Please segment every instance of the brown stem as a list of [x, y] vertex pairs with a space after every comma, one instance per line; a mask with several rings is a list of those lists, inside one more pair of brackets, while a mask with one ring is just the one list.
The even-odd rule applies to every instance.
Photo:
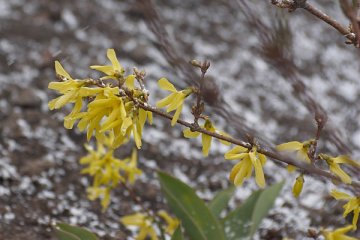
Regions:
[[[328, 172], [315, 167], [310, 164], [308, 164], [298, 161], [296, 161], [288, 157], [278, 153], [259, 147], [258, 147], [257, 151], [279, 162], [288, 164], [293, 165], [307, 173], [325, 177], [326, 178], [334, 180], [341, 182], [340, 178]], [[252, 148], [251, 144], [231, 137], [226, 136], [213, 132], [211, 132], [205, 129], [180, 119], [178, 119], [177, 123], [189, 128], [193, 131], [203, 133], [218, 139], [222, 140], [250, 149]], [[167, 119], [172, 120], [173, 116], [158, 109], [144, 104], [140, 102], [137, 102], [139, 106], [145, 110], [150, 111], [154, 113]], [[360, 188], [360, 182], [353, 181], [350, 185], [356, 188]]]
[[293, 11], [297, 8], [302, 8], [304, 9], [313, 15], [326, 23], [334, 28], [348, 39], [353, 43], [356, 44], [356, 35], [349, 31], [349, 29], [341, 24], [336, 20], [328, 15], [324, 13], [320, 10], [312, 5], [306, 2], [305, 3], [300, 5], [296, 3], [298, 0], [291, 1], [287, 1], [286, 4], [283, 3], [276, 0], [272, 0], [273, 4], [282, 8], [288, 8], [288, 9]]

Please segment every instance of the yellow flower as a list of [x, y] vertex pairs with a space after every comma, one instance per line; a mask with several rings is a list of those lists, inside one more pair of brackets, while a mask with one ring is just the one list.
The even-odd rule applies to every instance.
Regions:
[[107, 56], [110, 61], [111, 61], [112, 65], [107, 65], [103, 66], [97, 65], [90, 66], [90, 68], [104, 73], [106, 74], [106, 76], [101, 78], [101, 80], [109, 79], [113, 79], [117, 80], [123, 77], [125, 71], [119, 62], [116, 56], [115, 50], [113, 49], [108, 49], [107, 52]]
[[158, 215], [164, 219], [167, 225], [166, 229], [164, 230], [170, 235], [172, 235], [175, 231], [180, 223], [178, 219], [176, 218], [171, 217], [166, 211], [162, 210], [160, 210], [159, 212], [158, 210]]
[[96, 200], [97, 198], [101, 198], [101, 202], [102, 208], [103, 211], [107, 209], [107, 208], [110, 203], [110, 193], [111, 189], [108, 187], [89, 187], [87, 188], [88, 198], [91, 200]]
[[325, 239], [326, 240], [358, 240], [358, 238], [351, 237], [346, 235], [345, 234], [350, 231], [353, 230], [353, 226], [351, 225], [348, 226], [334, 230], [334, 231], [323, 230], [320, 232], [324, 235]]
[[123, 160], [115, 158], [113, 155], [114, 150], [112, 148], [114, 136], [113, 132], [108, 135], [104, 134], [97, 142], [97, 148], [95, 151], [90, 145], [84, 145], [88, 152], [88, 154], [80, 159], [80, 163], [88, 166], [81, 171], [82, 174], [88, 174], [93, 177], [93, 186], [88, 188], [88, 195], [90, 200], [94, 200], [98, 198], [102, 198], [101, 202], [104, 210], [106, 209], [110, 201], [110, 191], [114, 188], [121, 182], [127, 182], [134, 183], [136, 175], [141, 175], [142, 171], [137, 168], [137, 159], [136, 150], [134, 149], [130, 157]]
[[350, 184], [352, 181], [350, 176], [344, 171], [343, 171], [339, 165], [340, 164], [347, 164], [355, 166], [359, 166], [359, 164], [355, 161], [351, 159], [347, 156], [341, 155], [343, 156], [334, 157], [321, 153], [319, 155], [320, 159], [325, 160], [328, 165], [331, 172], [338, 176], [341, 180], [343, 182], [347, 184]]
[[141, 175], [142, 173], [142, 171], [141, 170], [137, 168], [137, 153], [136, 149], [133, 149], [131, 157], [129, 158], [124, 159], [124, 161], [126, 165], [124, 168], [125, 173], [126, 171], [126, 176], [128, 180], [129, 183], [134, 183], [136, 175]]
[[262, 154], [257, 152], [257, 149], [255, 145], [251, 150], [241, 146], [236, 146], [225, 154], [225, 159], [229, 160], [233, 160], [237, 159], [242, 160], [234, 166], [231, 171], [230, 176], [230, 180], [237, 186], [242, 185], [245, 179], [251, 178], [253, 167], [255, 170], [255, 178], [256, 182], [259, 187], [264, 188], [266, 184], [262, 167], [263, 167], [266, 161], [266, 156]]
[[302, 191], [304, 180], [303, 174], [300, 174], [296, 179], [295, 183], [292, 190], [294, 197], [298, 198], [300, 194]]
[[343, 204], [344, 211], [343, 215], [344, 219], [350, 212], [353, 212], [354, 216], [353, 217], [352, 225], [354, 229], [357, 229], [357, 224], [359, 216], [360, 210], [360, 197], [354, 197], [346, 193], [338, 191], [334, 189], [333, 189], [330, 194], [337, 200], [344, 200], [348, 201], [344, 206]]
[[86, 97], [95, 95], [101, 91], [102, 89], [85, 87], [84, 85], [87, 83], [85, 80], [75, 80], [69, 75], [58, 61], [55, 61], [55, 70], [58, 77], [62, 79], [62, 82], [50, 82], [48, 88], [54, 90], [63, 95], [50, 101], [48, 104], [50, 110], [62, 108], [66, 103], [75, 103], [71, 113], [64, 118], [64, 127], [68, 129], [72, 129], [76, 119], [73, 118], [81, 111], [83, 104], [83, 98]]
[[125, 225], [126, 226], [135, 226], [139, 228], [139, 233], [136, 237], [135, 239], [138, 240], [145, 240], [148, 236], [153, 240], [158, 240], [158, 238], [155, 230], [152, 225], [154, 221], [151, 217], [141, 213], [136, 213], [131, 215], [125, 216], [120, 219], [121, 223]]
[[165, 78], [161, 78], [158, 82], [158, 84], [161, 89], [170, 91], [172, 93], [163, 99], [157, 102], [156, 106], [159, 108], [162, 108], [167, 106], [167, 112], [170, 112], [176, 110], [171, 122], [171, 125], [174, 126], [179, 118], [180, 114], [182, 110], [184, 101], [186, 97], [187, 97], [193, 93], [193, 89], [191, 88], [187, 88], [183, 90], [179, 91], [166, 79]]
[[[210, 147], [211, 147], [212, 137], [212, 136], [202, 133], [202, 151], [204, 156], [208, 156]], [[221, 134], [225, 136], [229, 136], [225, 133], [217, 130], [209, 119], [206, 119], [204, 125], [200, 126], [203, 128], [208, 131], [213, 133], [217, 133]], [[192, 131], [190, 129], [186, 129], [183, 131], [184, 137], [189, 138], [195, 138], [199, 136], [200, 134], [200, 132]], [[230, 143], [222, 140], [220, 140], [220, 142], [226, 145], [230, 145]]]
[[[314, 142], [314, 140], [313, 139], [303, 142], [293, 141], [281, 144], [276, 146], [276, 149], [279, 151], [298, 151], [297, 156], [299, 159], [308, 163], [311, 163], [311, 161], [308, 155], [308, 151], [310, 147]], [[295, 170], [297, 168], [294, 166], [290, 165], [289, 164], [288, 169], [290, 172]]]

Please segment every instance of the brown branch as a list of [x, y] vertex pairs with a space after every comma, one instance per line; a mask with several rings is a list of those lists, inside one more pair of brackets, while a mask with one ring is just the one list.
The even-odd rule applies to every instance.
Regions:
[[[296, 166], [303, 171], [308, 174], [312, 174], [341, 182], [340, 178], [328, 172], [315, 167], [310, 164], [308, 164], [298, 161], [292, 159], [278, 153], [259, 147], [257, 147], [258, 152], [263, 154], [270, 158], [274, 159], [276, 161], [287, 164]], [[211, 136], [220, 140], [222, 140], [250, 149], [252, 148], [252, 144], [236, 139], [213, 132], [211, 132], [205, 129], [180, 119], [178, 119], [177, 123], [189, 128], [193, 131], [199, 132]], [[145, 110], [150, 111], [156, 114], [169, 120], [172, 120], [173, 116], [158, 109], [154, 107], [149, 106], [137, 101], [137, 105]], [[360, 183], [354, 180], [350, 185], [355, 188], [360, 189]]]
[[[334, 28], [353, 43], [356, 47], [356, 35], [353, 33], [349, 31], [349, 29], [341, 24], [336, 20], [323, 12], [317, 8], [310, 4], [305, 1], [295, 0], [281, 0], [283, 1], [276, 0], [272, 0], [271, 3], [281, 8], [287, 8], [290, 10], [288, 11], [293, 11], [297, 9], [297, 8], [301, 8], [307, 11], [311, 14], [323, 21]], [[299, 4], [300, 1], [303, 4]]]

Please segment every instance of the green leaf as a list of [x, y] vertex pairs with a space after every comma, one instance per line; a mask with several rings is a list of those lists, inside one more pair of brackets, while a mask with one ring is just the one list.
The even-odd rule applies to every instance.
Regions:
[[267, 215], [269, 211], [272, 207], [274, 203], [276, 198], [279, 194], [284, 183], [285, 182], [280, 182], [264, 190], [259, 190], [255, 192], [239, 207], [232, 212], [228, 214], [223, 221], [226, 236], [228, 240], [245, 239], [251, 239], [259, 226], [263, 218]]
[[242, 205], [227, 215], [223, 221], [225, 232], [228, 240], [233, 240], [242, 239], [250, 235], [252, 218], [252, 214], [254, 210], [257, 200], [261, 194], [261, 190], [255, 192], [249, 197], [247, 199]]
[[58, 240], [82, 240], [76, 236], [72, 234], [59, 229], [55, 228], [55, 234]]
[[256, 205], [254, 211], [252, 215], [252, 225], [251, 229], [250, 234], [252, 237], [254, 235], [263, 218], [267, 216], [268, 213], [273, 206], [275, 202], [276, 199], [280, 193], [281, 190], [284, 184], [284, 180], [282, 182], [275, 184], [268, 188], [264, 190], [263, 190], [256, 203]]
[[57, 236], [59, 240], [98, 240], [98, 239], [95, 234], [92, 233], [84, 228], [82, 228], [63, 223], [59, 223], [55, 225], [55, 229]]
[[179, 225], [173, 234], [171, 238], [171, 240], [184, 240], [184, 239], [181, 229], [181, 225]]
[[175, 214], [181, 221], [187, 235], [193, 240], [225, 240], [224, 232], [220, 223], [218, 220], [207, 207], [203, 200], [198, 197], [193, 189], [179, 180], [163, 172], [158, 172], [159, 179], [161, 187], [169, 206]]
[[221, 212], [228, 204], [228, 203], [234, 192], [235, 188], [236, 187], [232, 186], [227, 189], [220, 191], [213, 199], [208, 205], [208, 206], [211, 211], [215, 216], [219, 216]]

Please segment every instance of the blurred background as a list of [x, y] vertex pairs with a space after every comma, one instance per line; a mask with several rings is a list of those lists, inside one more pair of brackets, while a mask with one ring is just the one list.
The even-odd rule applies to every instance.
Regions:
[[[359, 51], [344, 43], [346, 39], [327, 25], [300, 9], [292, 13], [276, 8], [268, 1], [153, 0], [132, 1], [128, 0], [61, 1], [35, 0], [0, 0], [0, 239], [54, 239], [50, 225], [55, 220], [88, 227], [104, 239], [131, 239], [131, 233], [119, 224], [119, 218], [139, 209], [124, 190], [120, 188], [114, 192], [109, 209], [102, 213], [99, 201], [92, 202], [86, 199], [86, 188], [91, 180], [80, 174], [79, 158], [84, 155], [85, 135], [75, 130], [63, 129], [63, 118], [72, 107], [50, 112], [46, 104], [55, 94], [47, 89], [48, 83], [55, 80], [54, 61], [58, 59], [74, 78], [99, 77], [87, 66], [106, 63], [106, 49], [114, 47], [122, 64], [129, 73], [134, 66], [147, 72], [146, 85], [151, 94], [149, 102], [154, 103], [166, 94], [157, 89], [157, 80], [164, 76], [180, 88], [196, 84], [201, 74], [187, 62], [193, 59], [208, 60], [212, 63], [206, 79], [206, 112], [214, 121], [216, 126], [243, 140], [246, 133], [254, 136], [263, 147], [272, 148], [277, 144], [292, 140], [304, 141], [314, 137], [316, 130], [314, 113], [329, 117], [319, 145], [322, 151], [333, 155], [348, 154], [358, 160], [360, 156], [360, 115]], [[198, 189], [198, 195], [209, 200], [217, 191], [230, 185], [227, 177], [233, 163], [225, 162], [223, 155], [227, 148], [214, 141], [209, 157], [202, 158], [200, 141], [183, 138], [180, 125], [170, 129], [170, 122], [155, 118], [155, 125], [145, 128], [143, 149], [139, 153], [139, 164], [144, 173], [134, 187], [149, 208], [161, 209], [165, 207], [155, 175], [155, 170], [159, 168], [169, 172]], [[297, 175], [288, 173], [282, 166], [268, 160], [265, 169], [268, 184], [288, 179], [281, 196], [268, 217], [262, 224], [256, 239], [307, 239], [307, 228], [338, 227], [350, 221], [342, 219], [342, 204], [334, 201], [328, 194], [333, 185], [318, 178], [306, 177], [304, 189], [299, 201], [291, 196], [291, 187]], [[345, 25], [349, 22], [343, 15], [337, 1], [319, 0], [312, 3]], [[258, 188], [252, 179], [239, 188], [230, 203], [230, 208], [237, 205]], [[131, 151], [131, 146], [117, 150], [118, 157], [129, 155]], [[191, 120], [189, 104], [183, 111], [182, 118]], [[352, 172], [353, 179], [359, 178], [358, 172]]]

